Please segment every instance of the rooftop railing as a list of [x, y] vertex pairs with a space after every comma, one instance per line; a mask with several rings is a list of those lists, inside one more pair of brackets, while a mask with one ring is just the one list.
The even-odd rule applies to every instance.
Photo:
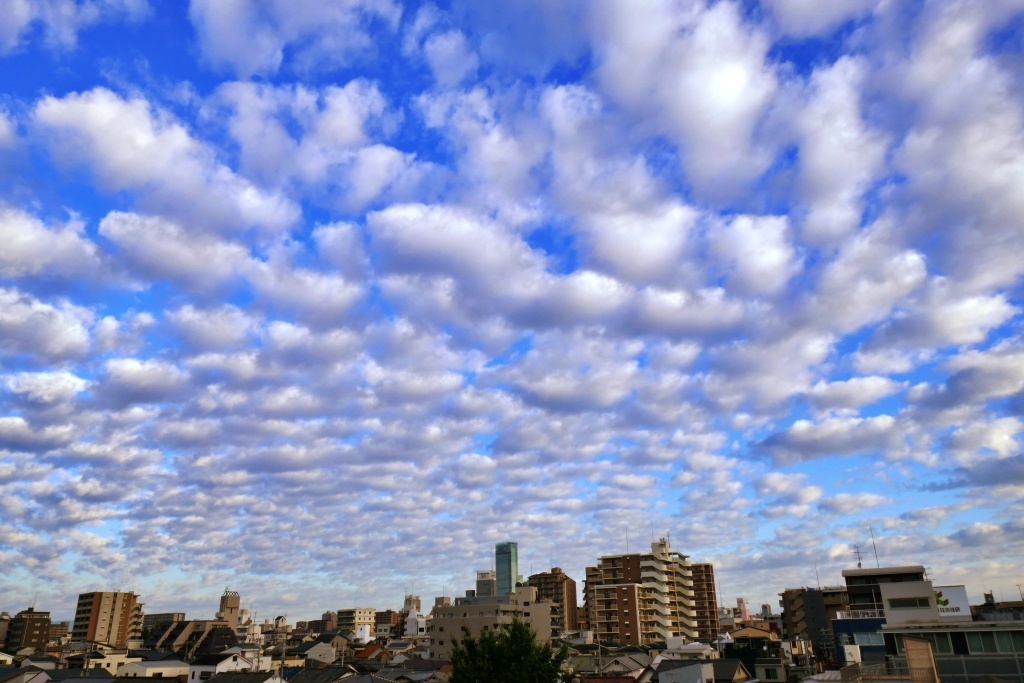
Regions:
[[879, 618], [885, 618], [885, 611], [881, 609], [866, 609], [862, 610], [855, 610], [839, 611], [835, 614], [837, 619], [856, 619]]

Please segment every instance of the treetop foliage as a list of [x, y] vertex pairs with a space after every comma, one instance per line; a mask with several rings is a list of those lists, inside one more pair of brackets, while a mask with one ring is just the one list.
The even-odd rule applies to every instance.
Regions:
[[449, 683], [566, 683], [571, 680], [570, 674], [561, 669], [568, 656], [568, 648], [564, 645], [556, 651], [549, 643], [541, 644], [537, 642], [536, 635], [528, 624], [516, 619], [496, 629], [484, 630], [478, 638], [473, 638], [464, 627], [462, 639], [455, 642], [452, 656], [453, 672]]

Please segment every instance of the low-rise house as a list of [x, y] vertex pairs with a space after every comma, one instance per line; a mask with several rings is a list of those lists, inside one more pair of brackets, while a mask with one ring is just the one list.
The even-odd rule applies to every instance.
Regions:
[[37, 655], [28, 655], [20, 657], [20, 660], [16, 658], [15, 662], [19, 668], [23, 668], [34, 667], [43, 670], [52, 670], [57, 668], [57, 661], [53, 656]]
[[287, 679], [289, 683], [338, 683], [343, 680], [349, 681], [353, 675], [357, 673], [355, 669], [350, 665], [341, 666], [333, 665], [317, 669], [304, 669]]
[[647, 683], [652, 680], [655, 674], [659, 683], [691, 683], [698, 681], [710, 683], [714, 680], [713, 665], [712, 661], [672, 660], [660, 660], [652, 663], [637, 679], [637, 683]]
[[122, 665], [143, 661], [141, 657], [130, 653], [126, 649], [98, 648], [97, 651], [79, 653], [65, 657], [67, 668], [103, 669], [112, 675], [116, 674]]
[[5, 668], [0, 674], [0, 683], [47, 683], [49, 680], [49, 672], [36, 667], [30, 666], [29, 667]]
[[393, 655], [384, 645], [378, 644], [371, 644], [355, 653], [356, 660], [364, 660], [371, 659], [379, 661], [386, 664], [392, 659]]
[[189, 666], [188, 679], [189, 683], [200, 681], [206, 681], [219, 674], [230, 673], [249, 672], [252, 668], [252, 662], [238, 654], [223, 654], [207, 655], [194, 660]]
[[718, 659], [712, 661], [714, 674], [714, 683], [743, 683], [751, 679], [751, 673], [740, 660], [730, 659]]
[[218, 674], [209, 679], [210, 683], [285, 683], [285, 680], [276, 672], [268, 672], [236, 671], [234, 672], [227, 672]]
[[172, 659], [162, 659], [164, 660], [131, 662], [122, 665], [117, 670], [117, 676], [123, 678], [172, 678], [178, 676], [187, 676], [189, 672], [189, 664], [180, 660]]
[[112, 683], [115, 679], [112, 673], [104, 669], [59, 669], [47, 672], [49, 680], [48, 683]]
[[318, 662], [325, 665], [335, 661], [335, 649], [329, 644], [324, 642], [314, 641], [302, 643], [302, 644], [290, 650], [289, 654], [300, 658], [307, 667], [313, 662]]

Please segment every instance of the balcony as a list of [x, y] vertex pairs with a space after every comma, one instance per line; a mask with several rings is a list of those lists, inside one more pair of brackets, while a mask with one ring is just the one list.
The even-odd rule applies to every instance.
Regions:
[[913, 683], [938, 683], [935, 670], [930, 668], [909, 668], [905, 662], [886, 662], [874, 664], [854, 664], [840, 669], [841, 683], [883, 683], [887, 682], [902, 683], [909, 681]]
[[885, 613], [883, 609], [864, 609], [862, 610], [855, 610], [839, 611], [835, 614], [837, 619], [885, 619]]

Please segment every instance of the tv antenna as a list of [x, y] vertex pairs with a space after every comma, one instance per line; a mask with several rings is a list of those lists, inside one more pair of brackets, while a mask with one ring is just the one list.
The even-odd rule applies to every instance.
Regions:
[[872, 545], [876, 562], [876, 567], [880, 569], [880, 565], [877, 552], [877, 548], [875, 542], [873, 534], [873, 525], [868, 527], [869, 529], [872, 541]]
[[854, 545], [854, 553], [853, 553], [857, 560], [857, 568], [862, 568], [862, 555], [858, 545]]

